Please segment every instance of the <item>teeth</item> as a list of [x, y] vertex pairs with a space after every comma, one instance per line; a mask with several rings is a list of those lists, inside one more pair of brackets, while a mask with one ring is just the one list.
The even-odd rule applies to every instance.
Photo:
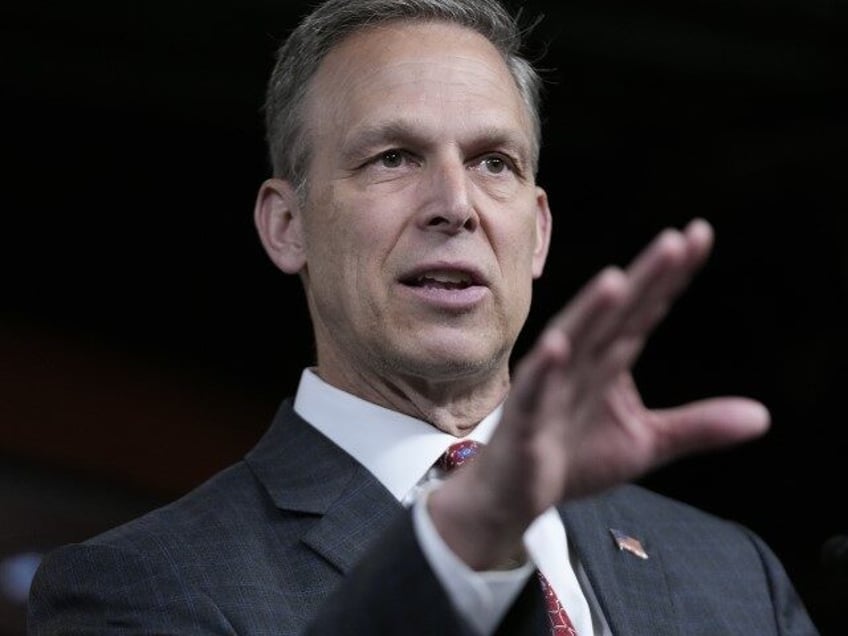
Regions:
[[449, 284], [471, 284], [472, 282], [471, 276], [467, 273], [454, 271], [435, 271], [433, 272], [429, 272], [418, 277], [417, 282], [422, 283], [426, 281], [432, 281]]

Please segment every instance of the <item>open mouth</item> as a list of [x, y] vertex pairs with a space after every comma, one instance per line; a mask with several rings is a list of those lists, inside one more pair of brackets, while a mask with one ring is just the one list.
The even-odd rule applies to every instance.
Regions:
[[465, 289], [475, 284], [474, 278], [470, 272], [466, 272], [453, 270], [439, 270], [435, 271], [429, 271], [404, 280], [404, 284], [415, 287], [434, 288], [452, 290], [460, 290]]

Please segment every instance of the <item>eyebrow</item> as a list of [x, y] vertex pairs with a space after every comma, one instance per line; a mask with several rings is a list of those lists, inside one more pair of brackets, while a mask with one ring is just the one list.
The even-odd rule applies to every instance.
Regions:
[[[414, 120], [395, 119], [363, 127], [344, 139], [342, 145], [342, 158], [347, 161], [364, 158], [372, 148], [379, 146], [394, 145], [421, 147], [427, 148], [436, 144], [425, 128]], [[525, 166], [529, 166], [531, 150], [529, 139], [501, 126], [492, 125], [473, 130], [466, 136], [469, 141], [462, 146], [468, 146], [472, 153], [504, 148]]]
[[420, 128], [407, 121], [392, 120], [374, 125], [367, 126], [359, 129], [351, 135], [344, 138], [342, 146], [342, 155], [345, 160], [356, 159], [367, 153], [368, 149], [381, 145], [392, 144], [426, 143], [425, 135], [415, 131]]

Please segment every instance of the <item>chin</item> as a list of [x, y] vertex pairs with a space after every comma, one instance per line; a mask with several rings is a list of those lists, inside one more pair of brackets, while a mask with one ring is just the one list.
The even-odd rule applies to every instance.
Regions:
[[465, 346], [447, 345], [436, 347], [429, 344], [425, 350], [419, 348], [406, 356], [395, 360], [396, 366], [395, 370], [412, 376], [437, 380], [457, 380], [465, 378], [473, 378], [488, 375], [504, 366], [509, 356], [499, 349], [494, 351], [491, 347], [477, 350], [470, 348], [466, 341]]

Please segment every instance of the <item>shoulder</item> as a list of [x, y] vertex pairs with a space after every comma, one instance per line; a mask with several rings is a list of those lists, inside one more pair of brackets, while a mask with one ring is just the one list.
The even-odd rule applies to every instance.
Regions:
[[108, 625], [121, 624], [159, 633], [243, 633], [244, 625], [253, 625], [257, 633], [274, 633], [277, 628], [294, 630], [293, 623], [306, 612], [298, 608], [284, 591], [290, 588], [277, 564], [290, 553], [303, 559], [299, 539], [301, 519], [289, 518], [275, 509], [274, 503], [243, 460], [219, 473], [180, 499], [85, 541], [61, 547], [45, 555], [31, 586], [28, 621], [31, 634], [64, 633], [75, 626], [101, 626], [109, 634]]
[[[561, 509], [569, 536], [589, 573], [600, 588], [615, 596], [612, 590], [647, 607], [652, 607], [662, 599], [669, 599], [671, 611], [695, 633], [769, 633], [816, 634], [791, 581], [775, 554], [755, 532], [739, 523], [637, 485], [623, 485], [596, 496], [570, 503]], [[642, 548], [647, 558], [636, 558], [620, 553]]]
[[[177, 561], [176, 555], [182, 555], [187, 563], [204, 563], [210, 558], [206, 553], [216, 551], [237, 554], [255, 549], [255, 544], [267, 541], [270, 518], [285, 523], [286, 517], [280, 514], [269, 490], [273, 483], [286, 480], [281, 474], [287, 470], [282, 450], [289, 441], [292, 418], [290, 400], [285, 400], [281, 406], [271, 426], [245, 457], [220, 471], [178, 499], [85, 541], [84, 546], [145, 553], [148, 561], [160, 558], [171, 564]], [[278, 472], [271, 476], [266, 475], [267, 466], [273, 466]]]
[[609, 491], [599, 496], [598, 500], [604, 504], [615, 508], [625, 513], [651, 519], [658, 524], [668, 519], [676, 523], [692, 523], [724, 526], [733, 524], [730, 520], [681, 500], [663, 494], [636, 484], [624, 484]]
[[83, 625], [93, 633], [108, 633], [109, 625], [120, 624], [137, 628], [171, 633], [175, 630], [193, 630], [202, 627], [210, 632], [232, 633], [220, 609], [201, 588], [192, 584], [203, 573], [192, 565], [192, 556], [202, 552], [207, 563], [213, 562], [214, 543], [204, 538], [212, 527], [228, 527], [226, 535], [237, 536], [239, 519], [226, 504], [226, 494], [250, 493], [243, 466], [237, 465], [224, 471], [181, 499], [81, 543], [66, 545], [52, 551], [45, 556], [32, 583], [28, 607], [28, 634], [65, 633]]
[[595, 509], [596, 519], [625, 532], [641, 538], [662, 561], [669, 572], [687, 576], [696, 571], [707, 577], [716, 576], [726, 580], [728, 576], [736, 576], [737, 583], [745, 581], [752, 586], [790, 586], [784, 567], [768, 544], [752, 529], [740, 523], [637, 485], [627, 484], [614, 489], [587, 503], [587, 507]]
[[260, 485], [255, 480], [243, 461], [225, 469], [179, 499], [79, 543], [63, 546], [47, 554], [39, 570], [77, 571], [82, 575], [88, 567], [97, 572], [98, 578], [107, 586], [110, 572], [132, 572], [136, 580], [142, 580], [148, 575], [167, 579], [168, 573], [185, 575], [185, 569], [196, 563], [214, 563], [217, 551], [228, 554], [241, 552], [246, 545], [257, 540], [257, 531], [262, 526], [255, 521], [270, 504]]
[[267, 502], [267, 497], [243, 460], [218, 473], [196, 488], [174, 501], [86, 541], [87, 545], [97, 545], [149, 551], [153, 546], [147, 544], [151, 542], [158, 544], [180, 542], [187, 544], [195, 544], [210, 534], [240, 534]]
[[562, 512], [568, 526], [578, 537], [606, 535], [608, 542], [613, 531], [637, 538], [655, 555], [664, 559], [667, 566], [687, 569], [697, 563], [708, 571], [717, 570], [724, 567], [734, 570], [747, 568], [750, 573], [757, 572], [763, 577], [775, 576], [782, 578], [784, 573], [774, 553], [753, 530], [737, 522], [684, 502], [634, 484], [627, 484], [612, 489], [602, 494], [565, 506]]

